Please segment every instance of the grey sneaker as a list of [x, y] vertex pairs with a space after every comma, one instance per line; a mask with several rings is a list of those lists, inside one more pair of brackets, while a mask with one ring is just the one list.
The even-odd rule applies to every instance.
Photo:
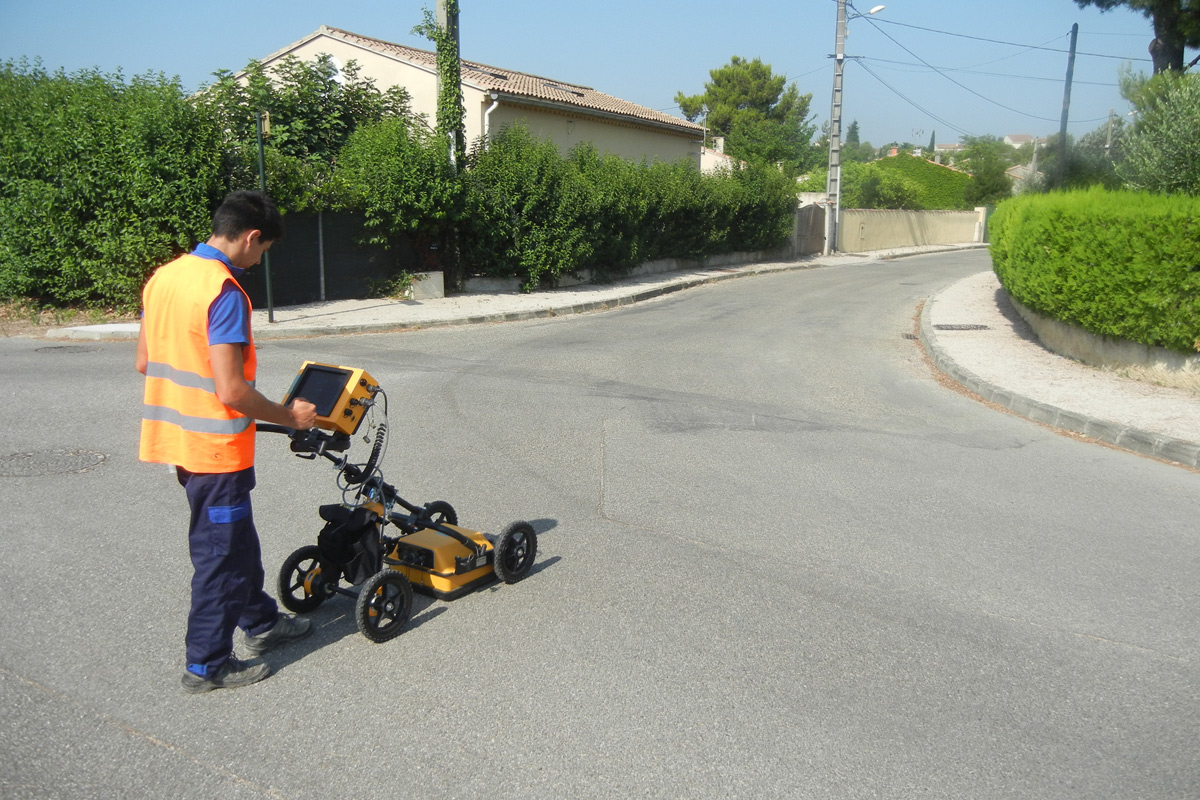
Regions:
[[238, 688], [258, 682], [269, 676], [271, 672], [269, 665], [262, 663], [253, 665], [232, 656], [214, 673], [204, 678], [186, 670], [181, 681], [183, 689], [189, 693], [202, 693], [221, 688]]
[[307, 619], [285, 614], [280, 614], [275, 625], [263, 634], [256, 636], [246, 635], [245, 640], [245, 650], [253, 656], [257, 656], [281, 644], [301, 639], [311, 634], [312, 630], [311, 621]]

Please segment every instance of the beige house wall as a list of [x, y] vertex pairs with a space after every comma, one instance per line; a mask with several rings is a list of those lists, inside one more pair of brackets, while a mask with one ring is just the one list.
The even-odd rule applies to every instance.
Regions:
[[[552, 140], [564, 154], [582, 142], [591, 141], [601, 153], [610, 153], [630, 161], [671, 162], [687, 158], [699, 169], [701, 142], [687, 134], [635, 124], [585, 109], [573, 110], [538, 107], [518, 98], [510, 100], [504, 96], [490, 115], [485, 112], [494, 105], [490, 93], [468, 84], [463, 84], [464, 124], [468, 147], [488, 132], [494, 135], [506, 126], [522, 121], [536, 137]], [[337, 38], [320, 36], [274, 56], [263, 63], [268, 65], [290, 54], [303, 61], [312, 61], [322, 54], [330, 54], [341, 67], [353, 59], [359, 67], [360, 76], [371, 79], [381, 91], [395, 85], [404, 86], [410, 94], [413, 113], [424, 117], [429, 128], [435, 124], [437, 103], [437, 76], [435, 72]]]
[[[563, 155], [583, 142], [592, 142], [599, 152], [614, 155], [630, 161], [673, 162], [687, 158], [699, 169], [701, 143], [690, 136], [665, 131], [657, 132], [614, 119], [599, 118], [590, 114], [563, 110], [539, 108], [502, 98], [487, 120], [490, 135], [494, 135], [507, 126], [523, 123], [535, 137], [553, 141]], [[484, 133], [482, 125], [476, 128], [467, 127], [468, 138], [473, 140]], [[492, 104], [490, 97], [480, 94], [487, 100], [479, 105], [481, 119]]]

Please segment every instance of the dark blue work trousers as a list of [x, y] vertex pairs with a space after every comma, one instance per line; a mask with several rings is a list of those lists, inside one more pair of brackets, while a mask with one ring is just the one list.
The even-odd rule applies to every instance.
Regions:
[[232, 653], [234, 630], [239, 627], [251, 635], [259, 635], [270, 629], [278, 619], [278, 608], [274, 599], [264, 591], [264, 576], [259, 538], [253, 522], [250, 494], [255, 485], [254, 467], [231, 473], [192, 473], [177, 466], [178, 481], [186, 490], [191, 512], [189, 531], [190, 554], [194, 570], [191, 591], [191, 603], [186, 636], [186, 658], [190, 670], [202, 665], [210, 674], [221, 666]]

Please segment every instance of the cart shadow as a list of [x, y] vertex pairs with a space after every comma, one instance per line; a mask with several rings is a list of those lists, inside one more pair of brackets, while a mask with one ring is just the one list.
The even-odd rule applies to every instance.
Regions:
[[528, 523], [532, 526], [539, 537], [548, 532], [556, 528], [558, 524], [556, 519], [542, 518], [528, 520]]
[[[354, 616], [354, 605], [349, 604], [342, 608], [334, 608], [326, 605], [305, 617], [313, 622], [313, 634], [300, 641], [270, 652], [264, 658], [270, 665], [273, 672], [278, 672], [317, 651], [360, 634]], [[404, 627], [405, 632], [413, 630], [429, 622], [449, 609], [440, 606], [432, 607], [436, 599], [414, 594], [412, 615]]]

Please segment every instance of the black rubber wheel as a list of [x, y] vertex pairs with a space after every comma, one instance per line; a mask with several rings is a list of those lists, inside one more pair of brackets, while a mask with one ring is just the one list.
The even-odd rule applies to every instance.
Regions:
[[413, 594], [411, 584], [405, 576], [396, 570], [386, 568], [364, 582], [357, 600], [355, 615], [358, 628], [365, 637], [377, 643], [386, 642], [400, 634], [411, 615]]
[[329, 574], [320, 559], [320, 550], [315, 544], [299, 548], [287, 558], [281, 568], [278, 580], [278, 592], [280, 600], [287, 609], [296, 613], [305, 613], [314, 610], [329, 596], [322, 574]]
[[449, 502], [439, 500], [428, 504], [424, 514], [424, 518], [435, 523], [443, 523], [451, 525], [457, 525], [458, 521], [457, 513], [453, 507]]
[[515, 583], [526, 577], [533, 565], [536, 557], [537, 547], [536, 533], [530, 524], [524, 521], [511, 523], [497, 538], [495, 543], [494, 570], [498, 578], [505, 583]]

